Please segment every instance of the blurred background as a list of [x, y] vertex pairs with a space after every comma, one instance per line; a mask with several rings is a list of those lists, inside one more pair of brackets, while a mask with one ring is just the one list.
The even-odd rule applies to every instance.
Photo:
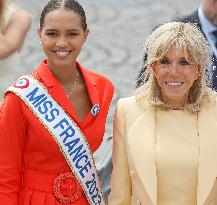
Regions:
[[[144, 44], [147, 36], [155, 26], [178, 16], [192, 13], [200, 5], [200, 0], [184, 0], [180, 1], [176, 0], [80, 0], [86, 12], [87, 20], [90, 33], [86, 43], [79, 57], [79, 61], [87, 68], [107, 76], [114, 83], [115, 89], [115, 93], [108, 117], [106, 133], [104, 138], [104, 142], [96, 155], [98, 168], [101, 170], [102, 178], [106, 179], [105, 183], [109, 184], [109, 177], [111, 169], [112, 125], [113, 117], [116, 103], [119, 98], [128, 96], [133, 94], [136, 84], [136, 78], [143, 62], [144, 48]], [[35, 69], [41, 60], [45, 57], [41, 48], [40, 41], [37, 32], [41, 10], [49, 0], [11, 0], [12, 3], [30, 12], [33, 17], [33, 24], [28, 34], [23, 48], [20, 55], [20, 65], [6, 70], [0, 67], [1, 85], [1, 89], [4, 90], [16, 79], [21, 75], [29, 73]], [[109, 187], [104, 188], [105, 192], [109, 193]], [[2, 99], [3, 91], [0, 96], [0, 102]], [[108, 168], [104, 164], [109, 164]]]

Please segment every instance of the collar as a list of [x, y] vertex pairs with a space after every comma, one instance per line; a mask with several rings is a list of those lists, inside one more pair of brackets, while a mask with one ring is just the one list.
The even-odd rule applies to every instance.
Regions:
[[[46, 59], [42, 61], [36, 70], [39, 76], [44, 83], [46, 87], [51, 87], [55, 86], [59, 82], [55, 77], [52, 72], [47, 65], [47, 59]], [[88, 72], [87, 71], [79, 62], [76, 62], [76, 66], [81, 72], [84, 79], [85, 83], [87, 86], [90, 85], [96, 86], [96, 79]]]
[[[71, 104], [71, 103], [67, 97], [66, 93], [63, 87], [55, 77], [52, 72], [47, 65], [47, 61], [45, 58], [45, 60], [41, 62], [41, 63], [36, 70], [36, 72], [38, 75], [40, 79], [39, 80], [43, 82], [43, 83], [48, 89], [48, 91], [55, 100], [72, 116], [75, 116], [75, 120], [79, 123], [78, 119], [76, 115], [76, 112]], [[88, 94], [91, 102], [94, 107], [94, 105], [98, 105], [101, 107], [100, 97], [99, 93], [99, 89], [97, 89], [97, 75], [96, 75], [90, 71], [87, 70], [77, 62], [76, 63], [76, 67], [80, 70], [85, 83]], [[93, 118], [91, 118], [87, 116], [91, 116], [90, 112], [82, 121], [82, 126], [84, 126]]]
[[46, 87], [50, 88], [54, 86], [54, 85], [58, 83], [58, 81], [55, 77], [52, 72], [48, 67], [47, 64], [47, 60], [45, 59], [46, 60], [42, 61], [36, 70], [36, 72], [40, 78], [40, 80], [44, 83]]

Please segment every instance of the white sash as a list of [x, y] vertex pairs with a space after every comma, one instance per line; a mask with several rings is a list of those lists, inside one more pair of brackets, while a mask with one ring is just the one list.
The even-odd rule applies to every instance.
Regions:
[[105, 205], [104, 200], [96, 168], [92, 154], [90, 150], [89, 145], [80, 129], [77, 125], [73, 120], [58, 103], [54, 100], [43, 85], [31, 76], [23, 76], [10, 87], [6, 90], [12, 92], [20, 97], [40, 121], [49, 132], [56, 142], [61, 151], [70, 167], [72, 171], [76, 177], [85, 193], [88, 200], [91, 205]]

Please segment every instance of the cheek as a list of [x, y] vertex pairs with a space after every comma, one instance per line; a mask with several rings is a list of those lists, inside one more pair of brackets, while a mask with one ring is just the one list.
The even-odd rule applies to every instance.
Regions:
[[159, 70], [159, 71], [154, 72], [154, 75], [157, 80], [157, 81], [159, 85], [163, 83], [165, 79], [166, 75], [166, 73], [162, 71]]
[[48, 40], [50, 39], [45, 38], [41, 38], [41, 42], [43, 47], [46, 49], [48, 48], [53, 44], [52, 41]]
[[193, 71], [186, 73], [185, 75], [188, 81], [192, 83], [197, 79], [198, 79], [199, 75], [196, 71], [191, 72]]
[[71, 45], [73, 45], [77, 47], [77, 48], [81, 48], [83, 45], [85, 41], [81, 38], [76, 40], [74, 39], [75, 40], [71, 41]]

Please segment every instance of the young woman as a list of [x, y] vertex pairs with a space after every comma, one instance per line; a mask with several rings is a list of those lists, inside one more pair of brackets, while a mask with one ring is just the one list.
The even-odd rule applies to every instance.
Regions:
[[111, 179], [111, 193], [109, 197], [109, 205], [134, 205], [138, 204], [159, 205], [211, 205], [217, 204], [217, 157], [217, 139], [216, 135], [217, 131], [217, 108], [216, 93], [208, 89], [205, 84], [205, 72], [207, 64], [209, 61], [209, 53], [207, 43], [201, 32], [193, 25], [186, 23], [171, 22], [163, 25], [156, 29], [149, 37], [147, 41], [147, 52], [148, 66], [146, 83], [139, 89], [135, 96], [123, 99], [118, 102], [114, 124], [113, 172]]
[[100, 146], [104, 134], [106, 118], [113, 93], [113, 85], [107, 78], [86, 69], [76, 60], [87, 37], [89, 31], [87, 27], [85, 13], [81, 5], [76, 0], [50, 0], [41, 13], [39, 33], [42, 46], [47, 57], [30, 76], [23, 76], [9, 88], [1, 108], [0, 122], [0, 200], [6, 205], [44, 205], [71, 204], [75, 205], [104, 204], [99, 181], [92, 154]]

